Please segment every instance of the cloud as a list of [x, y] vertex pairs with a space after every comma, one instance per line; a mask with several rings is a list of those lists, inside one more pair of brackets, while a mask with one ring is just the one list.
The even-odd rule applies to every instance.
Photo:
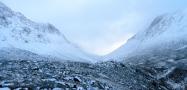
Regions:
[[[128, 13], [124, 15], [120, 18], [114, 21], [108, 22], [103, 25], [103, 30], [100, 30], [103, 32], [99, 32], [103, 35], [99, 36], [97, 35], [98, 38], [95, 41], [91, 40], [91, 41], [95, 43], [100, 43], [95, 45], [90, 45], [94, 43], [92, 43], [85, 45], [83, 45], [83, 47], [88, 46], [87, 49], [88, 50], [90, 50], [94, 53], [101, 55], [105, 55], [112, 52], [113, 51], [118, 48], [122, 45], [126, 43], [126, 41], [130, 38], [136, 33], [142, 29], [144, 29], [145, 24], [145, 20], [149, 21], [145, 18], [144, 14], [142, 14], [138, 12], [133, 11], [130, 13]], [[143, 21], [144, 23], [142, 23]], [[99, 45], [99, 49], [98, 47]], [[92, 46], [94, 47], [91, 47]]]
[[62, 10], [63, 13], [70, 13], [70, 14], [74, 13], [74, 14], [79, 12], [83, 10], [83, 8], [84, 10], [86, 6], [90, 3], [89, 0], [45, 0], [44, 3], [45, 1], [48, 7], [49, 5], [52, 9], [53, 10]]

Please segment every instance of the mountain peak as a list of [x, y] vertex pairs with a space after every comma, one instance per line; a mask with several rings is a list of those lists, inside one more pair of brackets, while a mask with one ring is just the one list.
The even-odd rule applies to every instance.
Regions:
[[1, 2], [0, 3], [0, 10], [1, 14], [0, 12], [0, 17], [8, 17], [13, 15], [13, 14], [12, 10], [5, 5]]
[[8, 8], [6, 5], [1, 2], [0, 3], [0, 8], [4, 8], [4, 7]]
[[187, 42], [186, 37], [187, 39], [187, 11], [186, 9], [182, 11], [176, 11], [178, 12], [164, 14], [159, 16], [155, 18], [151, 24], [144, 30], [136, 34], [135, 36], [128, 40], [128, 42], [124, 45], [115, 51], [110, 54], [109, 53], [109, 57], [123, 57], [121, 58], [128, 56], [129, 54], [132, 55], [136, 53], [137, 55], [138, 53], [136, 52], [141, 51], [152, 50], [153, 47], [159, 49], [161, 49], [162, 47], [163, 50], [167, 48], [168, 49], [174, 49], [179, 48], [184, 46]]
[[84, 61], [93, 60], [89, 57], [93, 55], [90, 55], [83, 51], [74, 44], [73, 44], [69, 41], [66, 38], [61, 31], [51, 24], [49, 24], [37, 23], [26, 18], [25, 16], [18, 12], [15, 12], [10, 9], [2, 3], [0, 1], [0, 34], [1, 32], [0, 39], [0, 49], [5, 48], [16, 48], [22, 50], [24, 50], [44, 56], [50, 56], [59, 58], [65, 60], [70, 60], [75, 61], [86, 60]]

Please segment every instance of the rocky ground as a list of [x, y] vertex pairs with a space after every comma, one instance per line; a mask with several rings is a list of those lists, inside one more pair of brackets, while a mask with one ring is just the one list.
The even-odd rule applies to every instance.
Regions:
[[[157, 54], [145, 55], [128, 58], [131, 62], [131, 60], [137, 61], [136, 63], [118, 62], [111, 61], [93, 64], [84, 63], [78, 62], [63, 62], [53, 61], [31, 60], [9, 60], [5, 59], [0, 61], [0, 88], [6, 88], [6, 90], [12, 89], [21, 90], [39, 90], [43, 89], [54, 90], [186, 90], [187, 88], [187, 49], [183, 49], [181, 50], [176, 50], [171, 53], [165, 54]], [[142, 62], [137, 62], [140, 60]]]
[[49, 89], [58, 88], [75, 90], [79, 90], [90, 89], [90, 90], [95, 89], [109, 89], [112, 87], [109, 85], [105, 83], [107, 82], [96, 80], [100, 78], [105, 78], [104, 76], [100, 75], [96, 71], [92, 70], [94, 67], [88, 64], [84, 63], [62, 63], [58, 62], [42, 61], [33, 61], [23, 60], [19, 61], [13, 60], [10, 61], [6, 60], [1, 60], [0, 63], [0, 82], [1, 80], [0, 86], [3, 87], [8, 87], [12, 89], [20, 88], [39, 89]]
[[0, 63], [0, 87], [4, 88], [7, 87], [11, 89], [24, 88], [39, 90], [40, 89], [51, 89], [58, 88], [74, 90], [114, 90], [135, 89], [143, 89], [147, 88], [143, 86], [143, 81], [138, 80], [138, 78], [143, 78], [135, 74], [135, 71], [128, 66], [125, 65], [121, 63], [115, 62], [108, 62], [96, 64], [95, 65], [91, 64], [75, 62], [58, 62], [42, 61], [14, 60], [1, 60]]

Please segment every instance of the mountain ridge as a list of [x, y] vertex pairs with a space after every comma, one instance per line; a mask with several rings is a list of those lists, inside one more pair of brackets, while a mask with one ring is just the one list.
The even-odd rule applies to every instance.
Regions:
[[37, 54], [47, 56], [52, 56], [67, 60], [84, 61], [93, 61], [93, 59], [95, 56], [84, 51], [79, 47], [71, 42], [65, 37], [63, 33], [54, 26], [53, 25], [48, 23], [46, 24], [41, 23], [37, 23], [28, 19], [22, 14], [21, 13], [12, 11], [12, 10], [2, 3], [0, 1], [0, 12], [1, 10], [0, 17], [0, 30], [1, 34], [0, 39], [0, 48], [8, 47], [11, 48], [16, 48], [24, 50], [30, 51]]
[[179, 48], [186, 44], [187, 40], [184, 38], [187, 38], [187, 33], [186, 28], [187, 30], [187, 24], [185, 23], [187, 20], [187, 10], [182, 10], [184, 11], [178, 11], [173, 13], [169, 13], [161, 15], [155, 18], [152, 22], [148, 27], [148, 28], [143, 31], [139, 32], [127, 41], [128, 42], [113, 52], [106, 56], [104, 57], [108, 59], [113, 59], [122, 58], [130, 56], [137, 55], [143, 52], [144, 51], [148, 51], [152, 49], [150, 48], [156, 48], [154, 47], [162, 48], [164, 51], [164, 48], [171, 49], [172, 47]]

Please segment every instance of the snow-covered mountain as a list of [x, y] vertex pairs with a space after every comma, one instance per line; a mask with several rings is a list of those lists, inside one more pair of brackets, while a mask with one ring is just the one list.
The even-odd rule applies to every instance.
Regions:
[[12, 11], [12, 10], [2, 3], [0, 1], [0, 49], [6, 50], [4, 49], [7, 48], [12, 49], [14, 48], [27, 51], [41, 55], [48, 56], [56, 57], [62, 59], [67, 60], [86, 61], [92, 60], [91, 55], [81, 50], [81, 48], [80, 48], [66, 39], [62, 32], [61, 32], [51, 24], [47, 24], [37, 23], [32, 21], [28, 19], [23, 15], [21, 13]]
[[127, 43], [116, 50], [112, 53], [107, 56], [106, 55], [107, 59], [117, 59], [131, 56], [139, 54], [141, 54], [154, 50], [176, 49], [179, 49], [187, 46], [187, 10], [183, 10], [185, 11], [178, 11], [174, 13], [170, 13], [166, 14], [156, 17], [147, 29], [138, 33], [130, 39], [129, 39]]

